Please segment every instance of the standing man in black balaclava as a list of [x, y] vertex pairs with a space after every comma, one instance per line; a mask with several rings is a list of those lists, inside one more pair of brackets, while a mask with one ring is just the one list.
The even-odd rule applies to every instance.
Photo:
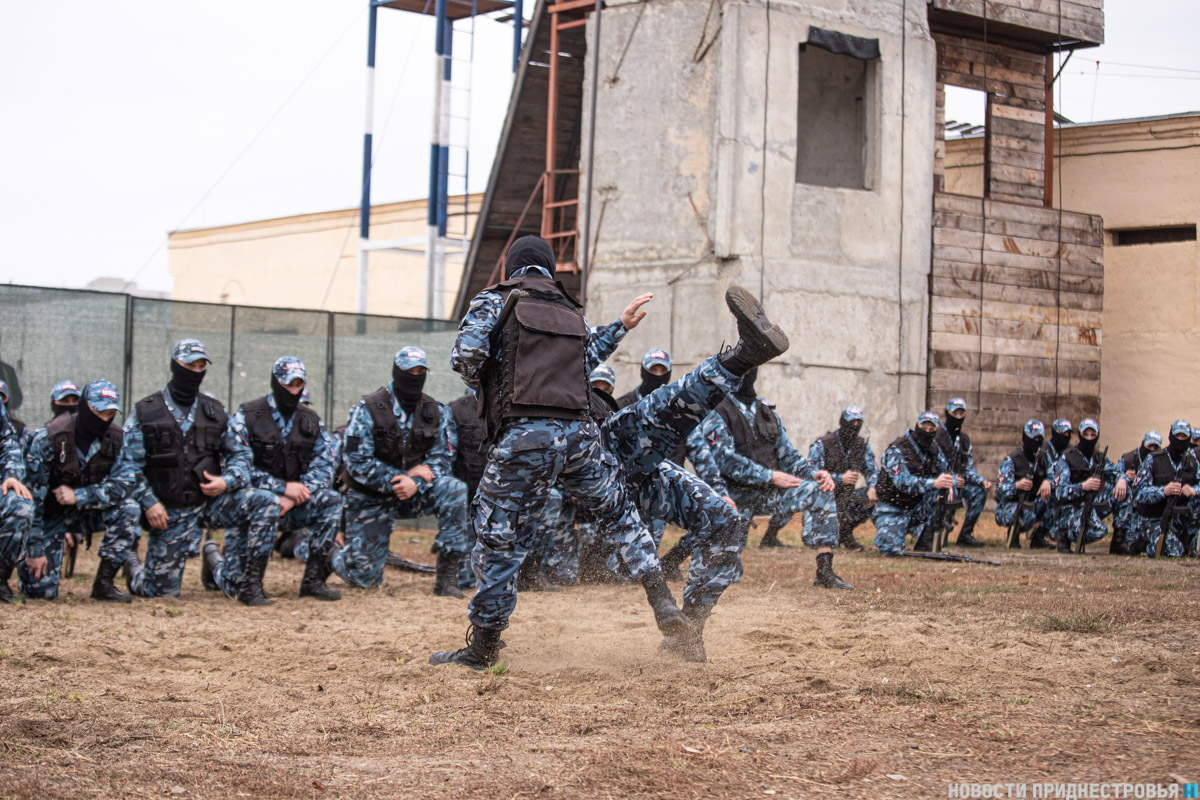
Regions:
[[[948, 464], [954, 465], [956, 450], [959, 454], [958, 474], [966, 479], [959, 485], [966, 505], [965, 519], [955, 544], [959, 546], [978, 547], [983, 545], [971, 535], [983, 511], [988, 491], [993, 485], [981, 476], [975, 468], [970, 437], [962, 429], [967, 411], [966, 401], [959, 396], [949, 400], [945, 408], [946, 415], [943, 426], [936, 432], [935, 439]], [[953, 526], [953, 519], [948, 517], [946, 525]]]
[[[840, 546], [859, 552], [864, 549], [853, 536], [854, 528], [870, 519], [870, 509], [876, 503], [877, 462], [868, 442], [860, 436], [865, 417], [859, 405], [846, 406], [841, 415], [838, 428], [815, 441], [810, 447], [808, 459], [816, 468], [828, 470], [836, 485], [835, 494], [838, 516]], [[861, 488], [855, 488], [861, 479], [866, 484]]]
[[400, 349], [394, 357], [391, 383], [366, 396], [351, 409], [345, 433], [343, 480], [346, 485], [346, 545], [333, 554], [333, 570], [350, 586], [365, 588], [381, 584], [394, 522], [434, 514], [439, 522], [434, 546], [437, 556], [434, 595], [463, 598], [456, 575], [459, 564], [471, 545], [466, 528], [467, 486], [452, 474], [455, 437], [451, 410], [423, 392], [428, 367], [425, 350], [411, 345]]

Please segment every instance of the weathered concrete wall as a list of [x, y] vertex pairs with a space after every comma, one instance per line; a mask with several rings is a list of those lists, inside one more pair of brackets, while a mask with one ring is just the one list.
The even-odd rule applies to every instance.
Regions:
[[[596, 136], [593, 231], [602, 215], [587, 292], [588, 315], [594, 323], [614, 318], [630, 297], [647, 290], [657, 294], [649, 316], [612, 360], [622, 392], [635, 383], [640, 355], [652, 345], [669, 348], [681, 373], [736, 337], [723, 301], [723, 291], [734, 282], [762, 295], [771, 313], [789, 333], [793, 348], [760, 375], [759, 392], [777, 404], [794, 441], [803, 447], [834, 424], [842, 405], [863, 404], [876, 443], [885, 443], [914, 421], [924, 398], [935, 96], [935, 53], [922, 0], [839, 0], [729, 4], [705, 26], [706, 0], [666, 0], [644, 5], [610, 4], [604, 13]], [[831, 188], [796, 183], [799, 51], [811, 25], [880, 40], [881, 59], [871, 63], [866, 122], [869, 134], [867, 190]]]

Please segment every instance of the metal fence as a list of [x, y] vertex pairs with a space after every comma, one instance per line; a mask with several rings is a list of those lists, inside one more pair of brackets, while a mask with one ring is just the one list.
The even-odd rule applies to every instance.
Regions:
[[443, 402], [463, 394], [462, 380], [449, 368], [449, 355], [456, 333], [455, 323], [410, 318], [149, 299], [124, 294], [0, 284], [0, 375], [10, 386], [9, 409], [35, 428], [50, 416], [50, 391], [56, 382], [69, 378], [81, 386], [92, 380], [106, 378], [122, 388], [122, 411], [127, 414], [133, 403], [161, 388], [168, 381], [171, 348], [177, 340], [190, 337], [203, 341], [213, 359], [201, 389], [219, 398], [232, 412], [242, 403], [268, 393], [271, 366], [278, 357], [293, 354], [305, 362], [313, 405], [332, 429], [345, 423], [350, 407], [361, 397], [389, 381], [394, 352], [412, 344], [427, 350], [430, 369], [425, 391]]

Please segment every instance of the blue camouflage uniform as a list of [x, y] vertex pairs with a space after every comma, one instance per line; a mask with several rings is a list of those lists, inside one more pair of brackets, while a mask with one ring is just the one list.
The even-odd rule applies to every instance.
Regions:
[[[839, 418], [839, 429], [815, 440], [809, 448], [808, 459], [815, 469], [829, 471], [835, 484], [835, 502], [838, 507], [839, 530], [850, 534], [854, 528], [871, 518], [870, 490], [875, 488], [878, 478], [877, 460], [868, 440], [862, 440], [863, 448], [861, 477], [867, 486], [856, 488], [843, 483], [844, 471], [830, 469], [830, 456], [837, 460], [837, 466], [847, 459], [845, 452], [846, 445], [840, 437], [844, 430], [846, 437], [853, 436], [851, 447], [858, 448], [854, 442], [860, 440], [858, 432], [864, 419], [863, 413], [860, 407], [852, 405], [845, 408]], [[836, 444], [838, 449], [831, 454], [826, 451], [827, 442]], [[852, 539], [842, 544], [855, 545]]]
[[[997, 524], [1007, 528], [1012, 524], [1018, 503], [1021, 499], [1023, 493], [1016, 489], [1016, 483], [1022, 478], [1032, 476], [1024, 474], [1018, 479], [1015, 455], [1029, 462], [1029, 472], [1034, 471], [1039, 453], [1042, 447], [1049, 449], [1050, 445], [1044, 444], [1045, 432], [1044, 424], [1040, 420], [1030, 419], [1023, 428], [1024, 441], [1036, 452], [1031, 459], [1024, 450], [1011, 452], [1000, 464], [997, 477], [995, 519]], [[1047, 502], [1032, 494], [1033, 501], [1023, 509], [1020, 529], [1029, 530], [1036, 523], [1040, 522], [1044, 525], [1049, 506]], [[1047, 463], [1046, 479], [1050, 480], [1049, 469], [1050, 463]]]
[[[470, 541], [467, 531], [467, 492], [465, 483], [452, 475], [454, 456], [454, 425], [450, 409], [439, 402], [436, 437], [422, 463], [434, 474], [432, 484], [419, 477], [412, 477], [418, 492], [404, 500], [397, 499], [392, 491], [392, 480], [407, 472], [377, 459], [373, 421], [363, 399], [351, 409], [345, 432], [344, 462], [347, 475], [367, 492], [349, 485], [346, 492], [345, 546], [333, 553], [333, 569], [348, 585], [363, 588], [379, 585], [382, 581], [389, 544], [395, 521], [402, 519], [415, 519], [431, 514], [438, 518], [438, 530], [434, 547], [437, 552], [449, 555], [459, 555], [468, 552]], [[394, 382], [390, 381], [386, 387], [395, 422], [408, 441], [413, 431], [414, 419], [401, 405], [394, 392]], [[395, 364], [407, 363], [405, 354], [420, 348], [406, 348], [397, 353]], [[421, 350], [419, 366], [424, 366], [424, 354]]]
[[[838, 526], [834, 492], [820, 490], [813, 474], [819, 469], [794, 448], [778, 415], [770, 409], [779, 431], [775, 444], [775, 452], [780, 470], [801, 479], [800, 486], [784, 489], [771, 485], [773, 470], [748, 458], [737, 451], [732, 433], [721, 416], [713, 412], [704, 421], [704, 437], [741, 515], [747, 520], [756, 514], [770, 514], [772, 527], [783, 527], [795, 512], [804, 510], [803, 539], [807, 546], [817, 548], [837, 546], [838, 540]], [[730, 401], [754, 431], [756, 423], [756, 406], [730, 394]]]
[[[654, 545], [622, 482], [616, 458], [601, 445], [598, 425], [591, 419], [520, 418], [507, 421], [492, 445], [476, 499], [473, 522], [477, 542], [471, 559], [480, 587], [470, 602], [469, 619], [477, 627], [494, 630], [505, 629], [516, 602], [516, 576], [519, 566], [536, 540], [538, 525], [549, 489], [557, 482], [574, 497], [578, 507], [592, 514], [602, 534], [617, 544], [621, 557], [631, 574], [638, 579], [659, 569]], [[472, 390], [481, 391], [480, 378], [492, 355], [490, 333], [500, 320], [503, 304], [502, 293], [487, 289], [474, 297], [462, 322], [451, 356], [451, 364]], [[588, 373], [612, 353], [626, 331], [618, 320], [606, 327], [590, 329], [586, 344], [585, 367]], [[519, 278], [535, 270], [549, 276], [549, 270], [531, 266], [515, 270], [508, 279]]]
[[[50, 486], [53, 462], [60, 457], [53, 450], [53, 442], [47, 427], [34, 431], [26, 455], [27, 485], [34, 497], [34, 520], [25, 544], [24, 554], [26, 559], [47, 557], [46, 573], [36, 580], [25, 563], [19, 565], [20, 590], [27, 598], [54, 599], [58, 593], [63, 558], [64, 536], [69, 532], [77, 537], [105, 531], [98, 553], [100, 559], [120, 565], [135, 547], [139, 532], [139, 520], [147, 487], [139, 482], [130, 495], [122, 495], [119, 488], [111, 484], [99, 483], [75, 488], [75, 505], [57, 508], [55, 513], [47, 517], [47, 496], [54, 487]], [[97, 381], [87, 387], [90, 404], [98, 411], [119, 408], [119, 394], [115, 385], [107, 381]], [[78, 463], [81, 467], [101, 452], [104, 436], [97, 436], [85, 450], [77, 450]]]
[[[1135, 503], [1144, 511], [1155, 505], [1168, 501], [1164, 488], [1165, 484], [1155, 485], [1154, 468], [1156, 461], [1162, 461], [1170, 468], [1171, 476], [1179, 475], [1181, 484], [1200, 490], [1200, 459], [1190, 445], [1180, 457], [1170, 451], [1171, 440], [1186, 428], [1190, 434], [1190, 424], [1185, 420], [1177, 420], [1171, 427], [1170, 438], [1164, 448], [1144, 459], [1134, 482]], [[1162, 512], [1156, 517], [1148, 517], [1139, 512], [1135, 517], [1137, 526], [1129, 533], [1130, 543], [1145, 541], [1145, 552], [1151, 557], [1155, 556], [1162, 525]], [[1189, 521], [1175, 514], [1164, 544], [1163, 556], [1180, 557], [1186, 552], [1180, 535], [1185, 533]], [[1186, 504], [1188, 499], [1181, 497], [1176, 504]]]
[[937, 433], [938, 442], [948, 463], [954, 459], [955, 445], [966, 446], [965, 463], [959, 474], [966, 480], [958, 487], [966, 508], [963, 526], [959, 535], [959, 544], [963, 544], [964, 533], [969, 540], [976, 524], [983, 512], [987, 497], [984, 478], [977, 471], [973, 457], [973, 447], [968, 436], [962, 433], [958, 434], [957, 438], [951, 439], [950, 426], [951, 412], [955, 410], [967, 410], [965, 400], [959, 396], [950, 399], [945, 408], [947, 420]]
[[13, 429], [15, 439], [22, 455], [24, 454], [32, 435], [32, 430], [14, 417], [7, 413], [7, 404], [9, 400], [9, 390], [6, 382], [1, 380], [0, 381], [0, 404], [5, 405], [5, 417], [8, 423]]
[[[921, 497], [913, 508], [906, 509], [888, 502], [881, 496], [873, 509], [873, 518], [876, 529], [874, 543], [884, 556], [899, 556], [905, 551], [907, 534], [919, 540], [933, 517], [937, 504], [938, 491], [933, 488], [934, 476], [948, 472], [949, 467], [941, 450], [934, 445], [927, 457], [934, 460], [931, 477], [924, 477], [913, 474], [899, 445], [895, 442], [884, 451], [880, 468], [899, 491], [906, 494]], [[918, 427], [922, 422], [929, 421], [940, 427], [940, 420], [935, 412], [925, 411], [918, 418]], [[901, 438], [907, 440], [917, 452], [921, 452], [912, 430], [908, 430]]]
[[[340, 524], [342, 512], [342, 496], [332, 488], [335, 464], [330, 446], [331, 439], [322, 422], [318, 420], [319, 432], [307, 470], [298, 479], [311, 492], [308, 500], [294, 507], [279, 519], [278, 532], [308, 529], [311, 534], [296, 546], [297, 557], [306, 562], [308, 552], [323, 552], [333, 545]], [[278, 498], [283, 496], [287, 482], [259, 468], [252, 462], [250, 466], [250, 485], [256, 489], [267, 490]], [[265, 398], [282, 440], [286, 441], [298, 416], [294, 414], [286, 420], [278, 409], [274, 396], [270, 394]], [[250, 432], [247, 427], [245, 409], [243, 405], [232, 418], [231, 427], [245, 445], [250, 447]], [[304, 547], [304, 557], [300, 558], [300, 547]]]
[[[1059, 418], [1052, 422], [1050, 433], [1051, 439], [1047, 446], [1047, 451], [1051, 467], [1058, 462], [1069, 448], [1074, 428], [1069, 419]], [[1059, 520], [1059, 504], [1052, 491], [1043, 525], [1048, 531], [1051, 538], [1057, 540], [1060, 527]]]
[[[1081, 486], [1087, 476], [1073, 475], [1069, 459], [1073, 458], [1072, 451], [1079, 452], [1085, 462], [1094, 466], [1101, 453], [1095, 451], [1090, 459], [1079, 451], [1078, 445], [1065, 452], [1054, 464], [1051, 474], [1054, 498], [1057, 505], [1056, 524], [1060, 533], [1064, 533], [1071, 542], [1077, 541], [1083, 523], [1082, 515], [1086, 494]], [[1125, 477], [1113, 462], [1105, 457], [1101, 477], [1103, 484], [1096, 493], [1090, 518], [1087, 522], [1086, 544], [1097, 541], [1109, 533], [1103, 520], [1104, 514], [1097, 508], [1106, 510], [1117, 482]], [[1090, 418], [1080, 422], [1079, 432], [1089, 429], [1099, 431], [1098, 424]]]
[[[1161, 448], [1163, 443], [1163, 438], [1160, 432], [1153, 430], [1146, 433], [1139, 448], [1124, 454], [1117, 460], [1117, 470], [1125, 475], [1128, 481], [1129, 490], [1125, 498], [1120, 501], [1113, 500], [1113, 535], [1116, 546], [1123, 549], [1130, 549], [1134, 542], [1134, 532], [1142, 527], [1138, 520], [1137, 505], [1135, 498], [1134, 482], [1142, 462], [1153, 452]], [[1130, 477], [1129, 472], [1135, 473]]]
[[[15, 490], [9, 490], [0, 497], [0, 591], [7, 595], [6, 583], [20, 557], [22, 546], [30, 531], [35, 513], [34, 501], [21, 498]], [[23, 482], [26, 477], [26, 467], [16, 431], [12, 425], [5, 409], [0, 404], [0, 480], [14, 479]]]

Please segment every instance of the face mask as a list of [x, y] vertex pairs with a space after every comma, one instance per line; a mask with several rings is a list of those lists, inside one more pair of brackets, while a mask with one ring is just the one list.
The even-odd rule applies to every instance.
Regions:
[[290, 418], [295, 411], [300, 401], [300, 393], [293, 394], [272, 375], [271, 384], [271, 389], [275, 402], [277, 408], [285, 419]]
[[1044, 441], [1043, 437], [1037, 437], [1031, 438], [1022, 433], [1022, 448], [1026, 457], [1031, 461], [1035, 458]]
[[1186, 438], [1181, 438], [1172, 437], [1168, 445], [1168, 449], [1171, 457], [1177, 461], [1186, 453], [1190, 446], [1190, 440]]
[[75, 431], [76, 446], [86, 452], [94, 440], [103, 435], [110, 425], [108, 421], [95, 414], [87, 403], [80, 403], [77, 407], [77, 412], [74, 425]]
[[1051, 435], [1051, 443], [1057, 452], [1062, 453], [1066, 447], [1070, 444], [1071, 436], [1070, 432], [1061, 433], [1054, 431]]
[[914, 440], [921, 449], [926, 451], [930, 451], [933, 445], [936, 432], [927, 432], [918, 427], [911, 430], [911, 433]]
[[753, 368], [742, 377], [742, 382], [740, 388], [733, 393], [736, 398], [747, 404], [754, 402], [757, 396], [754, 386], [757, 375], [757, 368]]
[[655, 375], [651, 373], [644, 367], [641, 370], [641, 384], [639, 388], [642, 397], [647, 396], [657, 389], [669, 383], [671, 379], [671, 372], [669, 371], [661, 375]]
[[943, 425], [952, 439], [956, 438], [962, 427], [966, 417], [960, 419], [948, 414]]
[[56, 418], [62, 414], [76, 411], [79, 406], [66, 405], [52, 402], [51, 405], [52, 415]]
[[393, 366], [393, 394], [403, 409], [410, 414], [414, 411], [421, 396], [427, 375], [413, 375]]
[[1096, 445], [1098, 441], [1098, 436], [1097, 438], [1091, 439], [1081, 438], [1077, 446], [1077, 448], [1084, 457], [1090, 460], [1094, 454]]
[[1143, 445], [1140, 445], [1138, 449], [1139, 461], [1144, 460], [1150, 455], [1152, 451], [1151, 451]]
[[855, 441], [861, 428], [862, 424], [862, 420], [848, 420], [842, 419], [839, 423], [838, 437], [843, 446], [847, 446]]
[[207, 371], [195, 372], [176, 361], [172, 360], [170, 365], [172, 374], [171, 380], [168, 384], [168, 389], [174, 403], [181, 408], [190, 408], [193, 404]]

